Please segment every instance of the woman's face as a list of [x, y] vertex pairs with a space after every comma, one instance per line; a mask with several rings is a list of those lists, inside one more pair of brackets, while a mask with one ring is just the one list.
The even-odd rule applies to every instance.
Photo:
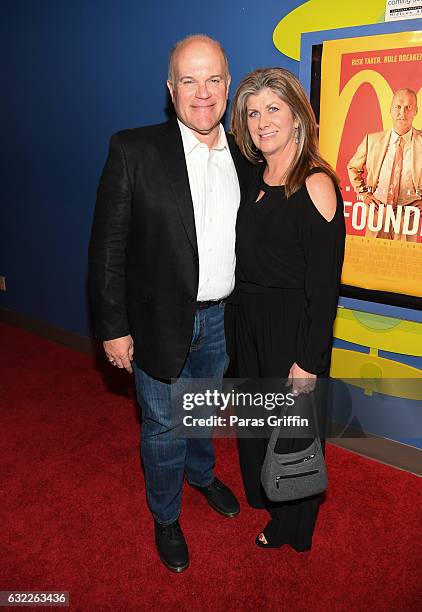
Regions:
[[294, 141], [295, 137], [295, 128], [298, 124], [293, 115], [288, 105], [272, 90], [268, 88], [264, 88], [254, 95], [250, 95], [247, 101], [247, 124], [250, 135], [256, 147], [262, 152], [265, 157], [279, 153], [286, 152], [290, 152], [295, 145]]

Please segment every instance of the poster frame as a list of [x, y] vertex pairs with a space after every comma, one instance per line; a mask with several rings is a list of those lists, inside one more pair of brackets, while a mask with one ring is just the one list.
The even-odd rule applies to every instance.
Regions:
[[[310, 98], [312, 76], [312, 49], [314, 45], [320, 45], [329, 40], [337, 40], [382, 34], [397, 33], [422, 29], [422, 19], [412, 19], [344, 28], [333, 29], [301, 34], [301, 53], [299, 71], [299, 78], [307, 93]], [[342, 285], [339, 306], [386, 316], [415, 321], [422, 322], [422, 300], [415, 297], [381, 291], [369, 290], [358, 287]]]

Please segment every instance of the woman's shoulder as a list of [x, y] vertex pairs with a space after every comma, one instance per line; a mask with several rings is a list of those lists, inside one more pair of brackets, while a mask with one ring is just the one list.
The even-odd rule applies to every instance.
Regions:
[[307, 194], [315, 210], [325, 221], [330, 222], [333, 220], [339, 207], [339, 191], [337, 186], [332, 177], [327, 174], [323, 168], [312, 168], [305, 180], [305, 186]]

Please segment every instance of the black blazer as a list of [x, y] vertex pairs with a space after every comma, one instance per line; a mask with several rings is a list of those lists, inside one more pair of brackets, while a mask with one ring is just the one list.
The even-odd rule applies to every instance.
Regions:
[[[131, 334], [134, 340], [134, 358], [137, 365], [155, 377], [166, 379], [178, 376], [188, 352], [192, 335], [199, 275], [198, 254], [193, 207], [181, 135], [175, 118], [163, 124], [122, 131], [112, 136], [108, 157], [100, 179], [89, 250], [89, 280], [96, 334], [103, 340], [116, 338]], [[251, 174], [250, 165], [240, 154], [232, 138], [228, 134], [228, 142], [238, 175], [242, 197], [246, 191]]]

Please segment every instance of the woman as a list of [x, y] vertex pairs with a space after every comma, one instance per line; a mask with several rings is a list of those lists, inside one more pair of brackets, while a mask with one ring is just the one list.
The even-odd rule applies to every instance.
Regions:
[[[311, 106], [300, 83], [289, 71], [279, 68], [257, 69], [246, 76], [238, 87], [233, 103], [231, 130], [241, 151], [256, 166], [249, 197], [240, 207], [237, 224], [236, 253], [237, 258], [236, 287], [229, 315], [233, 320], [235, 355], [238, 376], [253, 378], [288, 378], [294, 395], [312, 392], [317, 377], [328, 375], [331, 350], [332, 327], [336, 312], [345, 235], [342, 201], [335, 173], [318, 152], [316, 123]], [[268, 440], [255, 437], [239, 440], [240, 463], [246, 495], [250, 505], [257, 508], [267, 508], [272, 518], [256, 539], [256, 545], [267, 548], [277, 548], [287, 543], [298, 551], [310, 550], [321, 496], [315, 496], [293, 502], [273, 503], [266, 498], [260, 483], [260, 474]], [[289, 438], [278, 440], [276, 452], [293, 452], [307, 447], [310, 440]]]

